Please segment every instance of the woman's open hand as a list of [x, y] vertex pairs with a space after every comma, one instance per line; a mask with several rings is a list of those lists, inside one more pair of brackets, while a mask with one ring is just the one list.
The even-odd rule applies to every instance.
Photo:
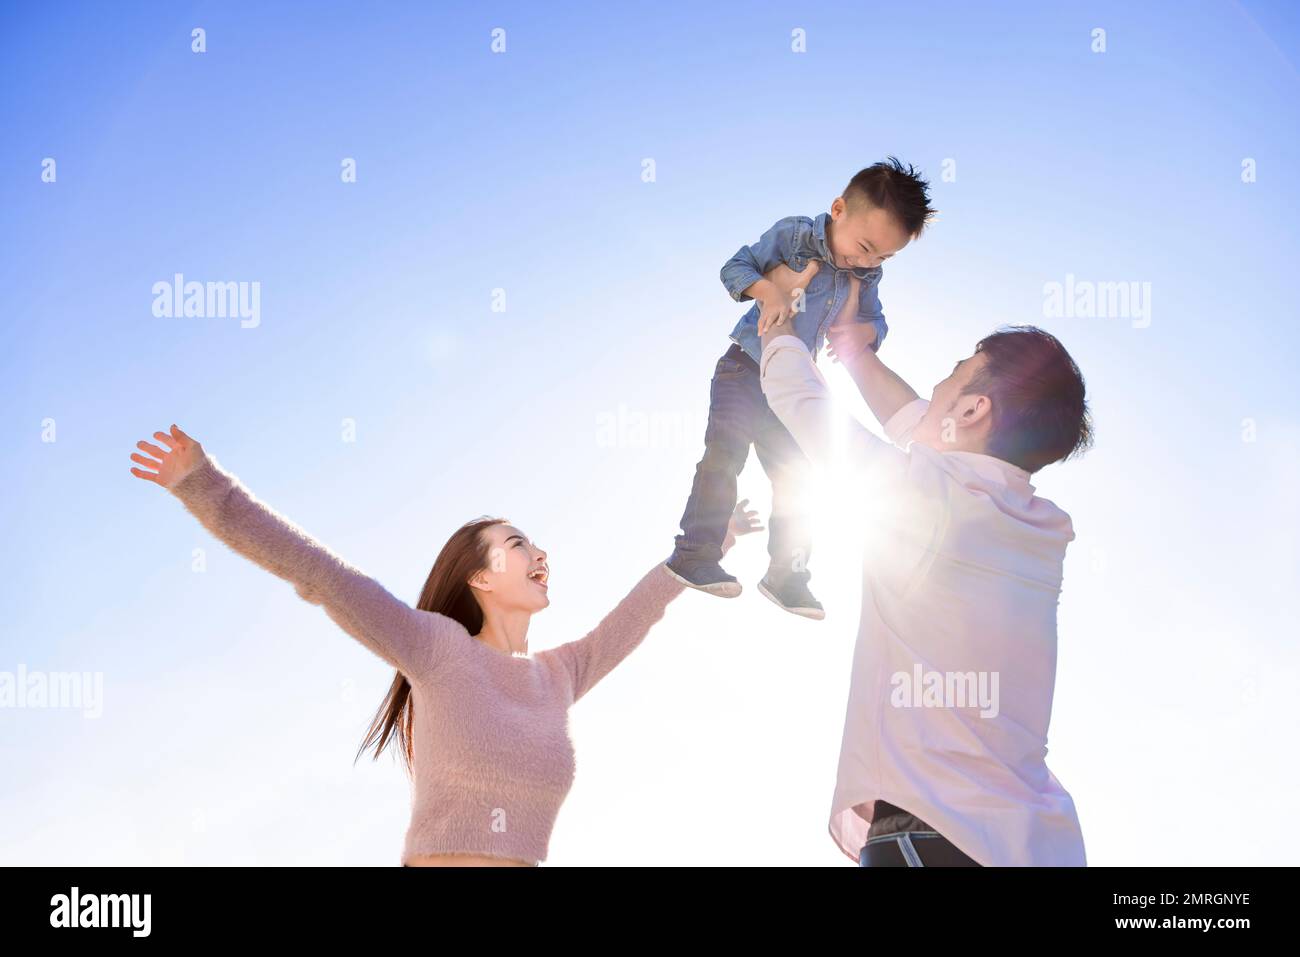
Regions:
[[138, 453], [131, 454], [132, 460], [146, 466], [148, 470], [132, 467], [131, 473], [141, 479], [152, 481], [166, 488], [170, 488], [194, 468], [201, 463], [205, 455], [201, 445], [173, 424], [170, 433], [155, 432], [153, 437], [167, 447], [163, 448], [143, 440], [137, 443], [137, 447], [153, 457], [149, 458]]
[[757, 517], [757, 511], [746, 509], [749, 501], [746, 497], [738, 502], [731, 516], [727, 532], [722, 545], [722, 552], [727, 552], [734, 544], [738, 536], [764, 529]]

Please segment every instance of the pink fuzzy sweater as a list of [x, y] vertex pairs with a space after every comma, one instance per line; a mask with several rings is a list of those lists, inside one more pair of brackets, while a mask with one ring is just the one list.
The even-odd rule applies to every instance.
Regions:
[[414, 855], [461, 852], [517, 859], [536, 864], [545, 859], [554, 822], [575, 777], [575, 756], [568, 730], [568, 709], [637, 647], [669, 603], [685, 589], [658, 563], [645, 573], [626, 596], [583, 638], [527, 656], [512, 655], [479, 641], [453, 618], [412, 608], [262, 502], [208, 455], [169, 489], [204, 526], [230, 548], [291, 583], [304, 600], [319, 605], [343, 629], [406, 676], [413, 690], [413, 808], [401, 858], [403, 865]]

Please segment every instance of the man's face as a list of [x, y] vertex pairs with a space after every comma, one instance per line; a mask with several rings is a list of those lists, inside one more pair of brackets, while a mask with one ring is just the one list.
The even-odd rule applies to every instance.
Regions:
[[910, 238], [894, 216], [883, 209], [864, 203], [855, 208], [850, 208], [842, 197], [837, 197], [831, 207], [831, 222], [828, 227], [828, 247], [836, 267], [857, 269], [875, 267], [908, 245]]
[[987, 396], [970, 394], [966, 390], [973, 379], [985, 366], [987, 359], [982, 353], [977, 352], [955, 364], [951, 374], [934, 387], [926, 413], [912, 434], [913, 440], [941, 451], [982, 451], [990, 422], [991, 403]]

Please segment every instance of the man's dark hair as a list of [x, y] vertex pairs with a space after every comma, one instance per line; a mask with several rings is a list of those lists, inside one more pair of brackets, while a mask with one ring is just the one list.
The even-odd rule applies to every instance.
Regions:
[[914, 239], [919, 236], [937, 211], [929, 206], [928, 183], [911, 164], [904, 164], [893, 155], [860, 171], [850, 181], [843, 194], [846, 204], [855, 207], [864, 202], [887, 211], [896, 217], [909, 236]]
[[1048, 464], [1074, 456], [1092, 446], [1093, 427], [1085, 396], [1085, 383], [1080, 370], [1060, 342], [1050, 333], [1032, 326], [1011, 326], [997, 331], [981, 340], [974, 351], [986, 357], [986, 364], [962, 391], [989, 396], [992, 403], [992, 426], [986, 452], [1033, 473]]

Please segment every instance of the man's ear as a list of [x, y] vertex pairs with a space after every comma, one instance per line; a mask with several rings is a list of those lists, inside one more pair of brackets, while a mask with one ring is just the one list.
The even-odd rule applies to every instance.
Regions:
[[842, 217], [846, 209], [846, 203], [843, 196], [839, 196], [831, 203], [830, 211], [834, 220], [837, 220]]
[[992, 410], [992, 401], [987, 395], [977, 394], [962, 395], [959, 402], [960, 410], [958, 421], [959, 427], [970, 428], [991, 422]]

